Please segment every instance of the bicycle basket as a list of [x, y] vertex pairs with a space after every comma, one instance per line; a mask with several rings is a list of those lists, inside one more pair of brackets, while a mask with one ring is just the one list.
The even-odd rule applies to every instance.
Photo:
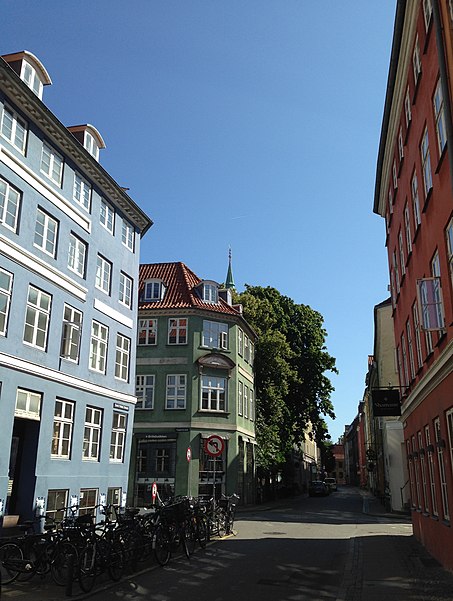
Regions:
[[168, 518], [173, 519], [177, 521], [181, 521], [185, 519], [189, 513], [190, 509], [189, 500], [182, 500], [172, 504], [163, 507], [162, 509], [164, 513]]

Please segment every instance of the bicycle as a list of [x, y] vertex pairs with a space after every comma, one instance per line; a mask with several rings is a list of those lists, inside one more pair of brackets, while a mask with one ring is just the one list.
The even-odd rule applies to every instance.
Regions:
[[161, 506], [157, 511], [157, 515], [154, 543], [155, 558], [160, 565], [165, 566], [169, 561], [171, 556], [178, 548], [181, 545], [187, 558], [194, 552], [197, 536], [193, 522], [190, 518], [191, 515], [190, 502], [188, 498], [184, 498], [167, 505]]

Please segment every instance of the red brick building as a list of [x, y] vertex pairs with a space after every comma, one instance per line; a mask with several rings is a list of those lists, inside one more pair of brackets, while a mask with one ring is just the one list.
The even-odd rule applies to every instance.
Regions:
[[453, 0], [398, 0], [388, 81], [378, 159], [374, 206], [374, 212], [385, 218], [396, 354], [401, 396], [401, 408], [411, 492], [411, 502], [414, 533], [434, 556], [448, 568], [453, 569], [453, 533], [451, 527], [453, 512], [453, 342], [453, 131], [451, 107], [452, 102], [453, 50], [452, 38]]

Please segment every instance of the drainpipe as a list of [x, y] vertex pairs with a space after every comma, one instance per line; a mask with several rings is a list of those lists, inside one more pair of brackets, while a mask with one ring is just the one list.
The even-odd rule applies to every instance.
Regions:
[[440, 77], [445, 113], [447, 144], [452, 192], [453, 192], [453, 132], [452, 109], [448, 81], [449, 80], [446, 60], [442, 21], [439, 4], [438, 0], [432, 0], [433, 16], [433, 21], [436, 37], [436, 45], [438, 54]]

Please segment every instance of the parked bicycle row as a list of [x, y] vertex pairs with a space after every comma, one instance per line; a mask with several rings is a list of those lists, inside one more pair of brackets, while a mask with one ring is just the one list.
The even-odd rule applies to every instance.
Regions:
[[[64, 518], [60, 522], [46, 520], [43, 532], [35, 532], [36, 522], [26, 522], [23, 526], [25, 532], [19, 536], [0, 538], [0, 585], [10, 585], [15, 581], [26, 581], [36, 576], [44, 579], [48, 574], [57, 585], [64, 586], [68, 595], [72, 594], [73, 584], [77, 582], [83, 592], [90, 592], [100, 574], [107, 574], [112, 581], [119, 581], [125, 572], [133, 573], [142, 562], [155, 561], [163, 567], [180, 548], [189, 558], [198, 545], [203, 549], [212, 536], [224, 536], [233, 532], [235, 510], [239, 497], [233, 496], [220, 498], [217, 502], [185, 497], [179, 497], [163, 502], [144, 512], [135, 508], [120, 510], [114, 505], [96, 507], [93, 514], [77, 515], [79, 509], [75, 506], [64, 509]], [[95, 520], [98, 510], [102, 517], [100, 521]]]

